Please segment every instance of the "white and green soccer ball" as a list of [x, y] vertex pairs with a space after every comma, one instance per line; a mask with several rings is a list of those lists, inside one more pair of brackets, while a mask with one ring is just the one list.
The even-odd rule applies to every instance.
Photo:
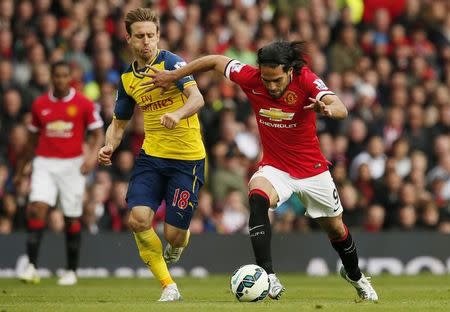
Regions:
[[232, 292], [239, 301], [244, 302], [254, 302], [262, 300], [266, 297], [269, 291], [270, 284], [269, 280], [268, 275], [264, 269], [259, 266], [253, 264], [249, 264], [240, 267], [232, 274], [230, 284]]

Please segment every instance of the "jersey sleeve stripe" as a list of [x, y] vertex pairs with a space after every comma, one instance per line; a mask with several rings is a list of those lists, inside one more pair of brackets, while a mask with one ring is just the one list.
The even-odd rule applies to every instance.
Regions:
[[93, 130], [99, 128], [101, 128], [103, 126], [103, 122], [102, 120], [98, 120], [88, 125], [88, 130]]
[[236, 60], [233, 59], [232, 61], [231, 59], [225, 67], [224, 74], [226, 78], [230, 79], [230, 71], [232, 66], [236, 64], [240, 64], [240, 62]]
[[316, 97], [316, 100], [320, 101], [321, 100], [323, 96], [328, 95], [335, 95], [335, 93], [331, 91], [322, 91], [318, 93]]
[[39, 132], [39, 128], [38, 128], [31, 124], [29, 124], [28, 123], [27, 128], [30, 132], [36, 133]]
[[190, 86], [195, 85], [196, 85], [196, 81], [191, 81], [193, 80], [189, 81], [183, 84], [183, 88], [185, 89]]

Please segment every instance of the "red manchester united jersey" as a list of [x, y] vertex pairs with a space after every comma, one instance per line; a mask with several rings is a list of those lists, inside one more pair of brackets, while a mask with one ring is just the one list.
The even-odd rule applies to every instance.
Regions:
[[288, 86], [282, 97], [278, 99], [273, 98], [268, 92], [262, 82], [259, 69], [243, 64], [233, 59], [225, 68], [225, 76], [238, 84], [248, 97], [256, 116], [263, 149], [263, 157], [260, 165], [269, 165], [284, 171], [297, 178], [307, 178], [321, 173], [328, 170], [327, 162], [320, 149], [319, 141], [316, 132], [316, 114], [312, 111], [307, 111], [302, 108], [309, 105], [309, 97], [320, 99], [327, 94], [334, 94], [327, 87], [322, 80], [307, 67], [302, 68], [299, 75], [294, 74], [292, 82]]
[[38, 144], [35, 153], [38, 156], [57, 158], [72, 158], [82, 155], [82, 146], [84, 139], [86, 129], [92, 130], [103, 126], [103, 121], [96, 110], [93, 103], [81, 94], [77, 92], [72, 88], [67, 96], [61, 99], [55, 98], [51, 91], [37, 98], [32, 105], [32, 121], [29, 130], [33, 132], [39, 132]]

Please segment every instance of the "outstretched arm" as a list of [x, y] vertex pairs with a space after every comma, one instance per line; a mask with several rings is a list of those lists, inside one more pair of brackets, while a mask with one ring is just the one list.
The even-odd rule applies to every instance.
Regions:
[[144, 91], [148, 92], [160, 87], [163, 91], [167, 90], [173, 82], [179, 80], [184, 77], [195, 73], [213, 70], [222, 73], [224, 73], [226, 66], [232, 59], [228, 57], [220, 55], [209, 55], [197, 59], [178, 69], [170, 71], [165, 70], [161, 71], [151, 66], [149, 67], [153, 73], [142, 73], [142, 75], [152, 78], [152, 80], [142, 83], [141, 86], [150, 86]]

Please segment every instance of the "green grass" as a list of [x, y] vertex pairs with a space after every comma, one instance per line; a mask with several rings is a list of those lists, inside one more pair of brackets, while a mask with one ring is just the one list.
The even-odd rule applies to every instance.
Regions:
[[310, 277], [298, 274], [281, 274], [280, 279], [288, 289], [279, 302], [268, 299], [258, 303], [238, 303], [228, 290], [229, 276], [223, 275], [215, 275], [205, 279], [183, 278], [176, 279], [184, 298], [184, 302], [168, 303], [157, 303], [160, 293], [156, 280], [140, 279], [120, 279], [116, 278], [100, 279], [80, 279], [78, 285], [71, 287], [57, 287], [55, 279], [43, 279], [39, 285], [26, 285], [14, 279], [0, 279], [0, 312], [25, 311], [118, 311], [122, 312], [137, 311], [193, 311], [197, 312], [208, 311], [269, 311], [273, 312], [292, 311], [381, 311], [421, 311], [450, 311], [450, 275], [436, 276], [426, 274], [417, 276], [377, 276], [372, 280], [381, 300], [377, 303], [363, 302], [355, 303], [356, 294], [353, 288], [337, 276], [321, 277]]

